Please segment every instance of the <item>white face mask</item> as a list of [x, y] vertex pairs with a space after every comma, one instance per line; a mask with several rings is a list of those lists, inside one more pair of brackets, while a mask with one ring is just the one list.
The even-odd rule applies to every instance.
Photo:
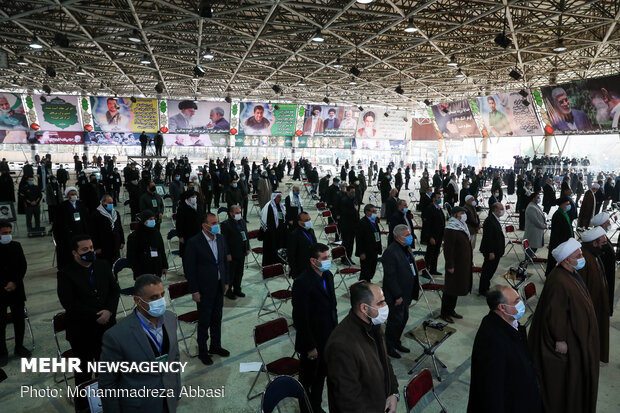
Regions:
[[378, 314], [375, 318], [371, 317], [367, 314], [366, 314], [371, 320], [373, 324], [374, 325], [378, 325], [382, 324], [386, 322], [389, 314], [389, 308], [386, 304], [385, 306], [378, 308], [377, 308], [370, 306], [369, 307], [378, 310]]
[[70, 202], [75, 203], [78, 199], [77, 195], [74, 195], [70, 196]]
[[613, 228], [611, 227], [613, 226], [609, 225], [605, 227], [604, 228], [606, 232], [607, 232], [611, 230]]
[[477, 206], [477, 202], [476, 201], [472, 201], [471, 205], [474, 207]]
[[2, 235], [0, 238], [0, 244], [4, 244], [5, 245], [11, 242], [12, 240], [12, 235], [10, 234], [5, 234], [7, 235]]
[[505, 214], [505, 210], [501, 210], [499, 214], [499, 217], [503, 217]]
[[468, 215], [464, 214], [459, 217], [461, 218], [459, 218], [461, 222], [465, 223], [467, 220], [467, 216]]
[[235, 214], [234, 216], [234, 220], [239, 221], [240, 221], [242, 217], [241, 214]]

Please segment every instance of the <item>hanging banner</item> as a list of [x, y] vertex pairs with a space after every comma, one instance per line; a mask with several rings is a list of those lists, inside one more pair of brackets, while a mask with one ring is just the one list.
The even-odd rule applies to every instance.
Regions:
[[94, 127], [95, 131], [114, 132], [125, 132], [125, 131], [154, 133], [158, 131], [158, 111], [156, 99], [149, 99], [137, 98], [135, 103], [129, 98], [103, 97], [90, 97], [92, 109]]
[[435, 141], [439, 139], [439, 137], [432, 118], [421, 117], [417, 117], [412, 119], [412, 140]]
[[554, 86], [543, 87], [541, 90], [551, 125], [556, 133], [563, 134], [589, 134], [618, 132], [620, 125], [620, 75], [599, 78], [587, 79], [581, 81]]
[[211, 134], [230, 134], [230, 120], [231, 104], [224, 102], [216, 102], [185, 100], [168, 100], [167, 105], [169, 118], [168, 121], [168, 128], [170, 133], [179, 133], [186, 134], [190, 133]]
[[184, 134], [176, 133], [178, 134], [170, 133], [164, 135], [164, 141], [166, 146], [191, 146], [214, 147], [226, 147], [230, 135], [229, 133], [225, 135], [219, 134], [196, 133]]
[[350, 138], [335, 137], [319, 137], [315, 136], [311, 137], [303, 136], [298, 137], [298, 148], [314, 148], [337, 149], [351, 149], [353, 144], [354, 139]]
[[491, 137], [510, 136], [523, 136], [542, 135], [543, 133], [541, 126], [535, 111], [535, 106], [529, 93], [525, 97], [519, 92], [514, 92], [497, 94], [484, 97], [477, 98], [477, 104], [485, 128]]
[[480, 132], [473, 116], [469, 102], [466, 99], [461, 101], [453, 102], [435, 105], [432, 106], [432, 112], [439, 130], [443, 137], [447, 139], [470, 138], [476, 138], [481, 136]]
[[302, 132], [302, 136], [318, 138], [353, 138], [359, 117], [359, 111], [353, 107], [343, 107], [312, 105], [308, 105], [305, 111]]
[[84, 132], [70, 132], [48, 131], [29, 131], [28, 143], [33, 144], [70, 144], [75, 145], [84, 143]]
[[[116, 145], [131, 146], [140, 145], [139, 136], [140, 138], [141, 133], [135, 133], [125, 131], [127, 132], [88, 132], [84, 134], [84, 143], [102, 145]], [[155, 133], [147, 133], [150, 143], [154, 139]]]
[[[36, 95], [33, 99], [34, 106], [41, 131], [71, 131], [80, 132], [84, 130], [80, 121], [78, 113], [78, 96], [52, 96]], [[41, 100], [42, 96], [46, 101]]]
[[[239, 125], [238, 135], [280, 136], [278, 135], [291, 136], [295, 133], [295, 125], [297, 113], [297, 104], [291, 104], [250, 103], [247, 102], [241, 102], [240, 106]], [[278, 109], [274, 109], [277, 104]]]
[[28, 130], [28, 124], [21, 98], [18, 94], [8, 93], [0, 93], [0, 130]]
[[292, 147], [293, 141], [293, 136], [253, 136], [245, 135], [243, 136], [235, 136], [235, 146], [238, 147]]
[[410, 135], [410, 128], [408, 124], [408, 115], [406, 111], [398, 110], [386, 110], [379, 108], [371, 108], [361, 113], [358, 122], [355, 138], [377, 139], [407, 140]]
[[4, 130], [0, 129], [0, 143], [11, 144], [24, 144], [28, 143], [28, 131], [24, 130]]

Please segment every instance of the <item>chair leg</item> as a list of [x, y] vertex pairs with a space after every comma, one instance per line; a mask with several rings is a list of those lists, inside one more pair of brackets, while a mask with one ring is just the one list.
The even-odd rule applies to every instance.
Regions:
[[25, 318], [26, 323], [31, 337], [32, 347], [33, 351], [35, 347], [35, 342], [33, 332], [29, 318]]
[[181, 322], [178, 320], [177, 319], [178, 325], [179, 330], [181, 334], [181, 335], [185, 348], [186, 352], [188, 356], [192, 357], [192, 355], [190, 353], [188, 345], [186, 339], [185, 334], [184, 334], [181, 326]]
[[434, 313], [433, 312], [431, 308], [428, 300], [424, 290], [422, 288], [421, 290], [422, 296], [423, 296], [429, 310], [429, 313], [431, 317], [432, 317]]

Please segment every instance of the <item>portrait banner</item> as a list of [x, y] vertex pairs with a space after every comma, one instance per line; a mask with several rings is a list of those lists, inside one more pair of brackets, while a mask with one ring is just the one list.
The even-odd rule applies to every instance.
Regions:
[[312, 105], [308, 105], [305, 111], [302, 132], [302, 136], [317, 138], [351, 138], [355, 136], [355, 129], [358, 122], [359, 114], [359, 109], [352, 107], [343, 107]]
[[432, 106], [432, 112], [439, 130], [443, 137], [447, 139], [474, 138], [482, 137], [473, 115], [469, 102], [465, 100], [455, 102], [445, 103]]
[[11, 93], [0, 93], [0, 130], [28, 130], [28, 124], [24, 109], [20, 95]]
[[24, 130], [4, 130], [0, 129], [0, 143], [9, 144], [24, 144], [28, 143], [28, 131]]
[[68, 144], [75, 145], [84, 143], [84, 133], [80, 131], [81, 132], [41, 131], [29, 131], [28, 143], [35, 144]]
[[334, 137], [325, 137], [311, 136], [313, 137], [300, 136], [298, 139], [298, 148], [313, 148], [336, 149], [351, 149], [353, 144], [354, 139], [350, 138]]
[[244, 135], [240, 136], [236, 135], [235, 138], [235, 146], [240, 147], [292, 147], [293, 141], [293, 136], [256, 136]]
[[[297, 112], [297, 104], [291, 104], [251, 103], [245, 102], [241, 102], [240, 106], [239, 125], [238, 135], [245, 135], [272, 136], [292, 136], [295, 131], [295, 127]], [[274, 108], [278, 105], [278, 109]]]
[[206, 134], [230, 134], [230, 120], [231, 104], [224, 102], [217, 102], [186, 100], [168, 100], [167, 103], [169, 119], [168, 124], [169, 132], [185, 134], [193, 133]]
[[368, 139], [405, 140], [409, 138], [410, 134], [410, 128], [408, 122], [408, 112], [401, 110], [387, 110], [377, 107], [375, 108], [370, 108], [362, 113], [358, 121], [355, 137], [358, 138]]
[[164, 141], [166, 146], [184, 146], [189, 147], [193, 146], [208, 147], [226, 147], [230, 136], [229, 134], [224, 135], [220, 134], [196, 133], [183, 134], [179, 133], [169, 133], [164, 135]]
[[[140, 145], [139, 137], [142, 133], [135, 133], [128, 131], [122, 132], [86, 132], [84, 135], [84, 143], [88, 144], [107, 145], [114, 145], [133, 146]], [[153, 141], [155, 134], [153, 133], [147, 133], [150, 142]]]
[[498, 94], [477, 98], [477, 103], [484, 126], [490, 137], [521, 136], [543, 135], [541, 126], [535, 111], [535, 106], [529, 91], [527, 95], [523, 96], [519, 91]]
[[[33, 97], [33, 101], [39, 124], [40, 130], [47, 131], [69, 131], [82, 132], [83, 128], [79, 118], [78, 101], [78, 96], [48, 96], [38, 95]], [[45, 97], [45, 102], [40, 98]]]
[[439, 138], [434, 122], [432, 118], [421, 117], [417, 117], [412, 119], [412, 140], [433, 141], [437, 141]]
[[158, 130], [158, 114], [157, 99], [151, 99], [137, 98], [136, 102], [132, 102], [130, 98], [104, 97], [90, 97], [92, 109], [93, 121], [95, 131], [111, 132], [124, 132], [128, 131], [140, 133], [144, 131], [148, 133], [156, 133]]

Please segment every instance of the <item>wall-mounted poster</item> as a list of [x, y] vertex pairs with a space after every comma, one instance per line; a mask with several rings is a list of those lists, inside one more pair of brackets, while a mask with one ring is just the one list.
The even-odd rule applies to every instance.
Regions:
[[410, 128], [407, 120], [408, 116], [406, 111], [398, 110], [387, 110], [380, 108], [371, 108], [362, 112], [357, 125], [356, 138], [369, 139], [381, 139], [406, 140], [410, 135]]
[[82, 132], [83, 128], [79, 118], [78, 101], [78, 96], [45, 96], [45, 101], [41, 100], [41, 95], [33, 96], [33, 101], [39, 124], [40, 130], [47, 131], [69, 131]]
[[304, 121], [302, 131], [304, 136], [326, 138], [353, 138], [359, 117], [359, 111], [353, 107], [342, 107], [314, 105], [309, 105], [306, 109], [304, 116]]
[[352, 149], [352, 142], [354, 139], [350, 138], [318, 136], [300, 136], [298, 139], [298, 148], [314, 148], [337, 149]]
[[235, 136], [235, 146], [240, 147], [251, 147], [249, 146], [258, 147], [292, 147], [293, 140], [292, 136], [255, 136], [246, 135], [242, 136]]
[[170, 132], [186, 134], [190, 133], [211, 134], [229, 134], [230, 128], [230, 104], [225, 102], [215, 102], [188, 100], [169, 100], [167, 104], [169, 117], [168, 126]]
[[28, 124], [21, 98], [18, 94], [8, 93], [0, 93], [0, 130], [28, 130]]
[[143, 132], [154, 133], [158, 131], [158, 111], [156, 99], [151, 99], [137, 98], [135, 103], [129, 98], [107, 97], [90, 97], [91, 102], [94, 127], [95, 131], [114, 132], [123, 132], [130, 131], [139, 133]]
[[439, 137], [436, 130], [434, 122], [432, 118], [422, 117], [416, 117], [412, 119], [412, 140], [424, 140], [429, 141], [438, 140]]
[[166, 146], [191, 146], [214, 147], [226, 147], [229, 139], [229, 133], [225, 135], [220, 134], [196, 133], [183, 134], [177, 133], [164, 134], [164, 141]]
[[[295, 125], [297, 113], [297, 104], [281, 104], [241, 102], [239, 120], [239, 135], [280, 136], [278, 135], [291, 136], [295, 133]], [[278, 105], [278, 109], [274, 108]]]
[[49, 131], [29, 131], [28, 143], [35, 144], [84, 144], [84, 132], [71, 132]]
[[0, 129], [0, 143], [11, 144], [23, 144], [28, 143], [28, 131], [24, 130], [4, 130]]
[[[84, 134], [84, 143], [90, 144], [107, 145], [125, 145], [127, 146], [140, 145], [139, 137], [142, 133], [135, 133], [124, 131], [126, 132], [88, 132]], [[146, 133], [150, 141], [153, 140], [155, 134], [151, 133]]]
[[554, 86], [541, 87], [542, 94], [552, 127], [558, 133], [563, 134], [604, 133], [617, 132], [620, 127], [620, 75], [590, 79]]
[[516, 91], [514, 92], [497, 94], [479, 98], [477, 98], [477, 103], [483, 123], [490, 136], [494, 137], [507, 136], [523, 136], [542, 135], [543, 133], [541, 126], [535, 111], [535, 107], [529, 93], [525, 97]]
[[465, 138], [476, 138], [481, 136], [480, 132], [477, 125], [471, 110], [470, 103], [466, 100], [460, 101], [434, 105], [432, 107], [432, 111], [439, 130], [444, 138], [448, 139]]

